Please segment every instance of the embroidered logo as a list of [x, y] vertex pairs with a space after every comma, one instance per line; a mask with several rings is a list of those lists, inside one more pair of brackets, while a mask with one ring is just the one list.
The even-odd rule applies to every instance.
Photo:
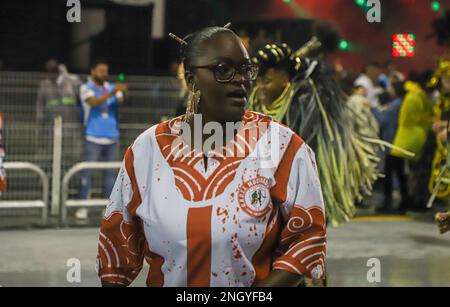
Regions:
[[271, 209], [270, 193], [268, 188], [269, 182], [267, 178], [261, 177], [257, 177], [257, 178], [246, 181], [239, 189], [238, 197], [240, 206], [245, 212], [254, 217], [257, 218], [261, 217], [267, 214]]

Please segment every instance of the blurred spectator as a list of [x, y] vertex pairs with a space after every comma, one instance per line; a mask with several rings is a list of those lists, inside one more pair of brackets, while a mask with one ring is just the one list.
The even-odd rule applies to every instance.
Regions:
[[[380, 126], [381, 132], [381, 139], [390, 143], [393, 143], [398, 127], [398, 120], [401, 106], [406, 93], [404, 87], [404, 82], [394, 82], [390, 90], [390, 93], [393, 99], [390, 103], [381, 107], [375, 107], [371, 109]], [[384, 199], [383, 206], [378, 210], [383, 211], [392, 211], [392, 196], [394, 176], [397, 176], [400, 185], [401, 201], [399, 209], [401, 211], [405, 211], [409, 202], [408, 183], [406, 172], [406, 161], [402, 158], [391, 155], [390, 152], [386, 156], [384, 172], [385, 176], [384, 187]]]
[[365, 69], [363, 73], [354, 81], [354, 86], [361, 86], [365, 88], [366, 92], [366, 97], [373, 107], [378, 106], [379, 102], [377, 96], [383, 91], [378, 85], [378, 79], [382, 72], [381, 67], [378, 63], [373, 62], [368, 64]]
[[397, 82], [393, 84], [393, 85], [389, 93], [392, 98], [390, 102], [384, 106], [378, 107], [373, 107], [371, 110], [380, 125], [381, 133], [381, 139], [391, 143], [393, 142], [398, 128], [398, 120], [401, 106], [404, 98], [406, 94], [404, 82]]
[[[399, 117], [398, 130], [394, 140], [394, 144], [415, 154], [415, 161], [419, 160], [429, 132], [431, 130], [433, 118], [433, 105], [424, 88], [424, 83], [414, 82], [420, 80], [412, 78], [412, 80], [405, 83], [406, 94], [400, 112]], [[393, 149], [392, 154], [396, 156], [407, 158], [407, 156], [404, 156], [399, 152]]]
[[381, 74], [378, 79], [378, 83], [384, 88], [389, 91], [393, 84], [394, 83], [399, 82], [403, 82], [405, 81], [405, 77], [401, 72], [397, 70], [396, 65], [392, 60], [389, 60], [385, 62], [383, 69], [384, 69], [384, 73]]
[[[117, 116], [119, 103], [123, 103], [124, 99], [124, 92], [128, 89], [123, 83], [114, 84], [106, 81], [109, 75], [109, 65], [103, 60], [96, 60], [91, 67], [91, 71], [90, 80], [81, 87], [80, 91], [80, 95], [83, 111], [83, 120], [85, 127], [85, 140], [84, 153], [83, 157], [84, 161], [119, 161], [119, 125]], [[82, 176], [80, 199], [89, 199], [92, 177], [91, 172], [85, 171]], [[115, 171], [105, 171], [104, 190], [104, 197], [108, 198], [112, 190], [115, 178]], [[86, 218], [87, 211], [77, 211], [77, 218]]]
[[46, 122], [52, 122], [53, 119], [58, 116], [62, 116], [64, 122], [80, 122], [80, 116], [79, 109], [77, 106], [77, 94], [82, 83], [76, 75], [69, 74], [65, 65], [58, 63], [55, 59], [51, 59], [45, 64], [45, 69], [49, 76], [40, 82], [36, 106], [36, 115], [37, 123], [42, 124]]
[[3, 163], [4, 163], [5, 155], [3, 139], [3, 113], [0, 113], [0, 194], [5, 191], [6, 187], [6, 175]]
[[377, 82], [378, 86], [380, 86], [384, 92], [385, 91], [388, 89], [389, 85], [389, 80], [386, 74], [381, 74], [378, 78]]
[[392, 97], [390, 93], [393, 90], [391, 89], [390, 91], [386, 90], [383, 90], [378, 96], [379, 106], [384, 106], [388, 104], [392, 101]]
[[355, 86], [352, 94], [349, 98], [347, 103], [352, 111], [352, 115], [356, 117], [355, 123], [356, 125], [355, 129], [357, 130], [359, 134], [368, 137], [372, 136], [373, 134], [378, 135], [379, 131], [379, 126], [370, 109], [370, 104], [366, 97], [366, 91], [364, 87], [360, 86]]
[[385, 65], [387, 69], [387, 73], [388, 81], [389, 81], [388, 86], [390, 86], [398, 82], [403, 82], [405, 81], [405, 77], [404, 74], [397, 70], [397, 67], [394, 61], [390, 60], [386, 61]]
[[411, 166], [412, 170], [411, 187], [414, 192], [413, 202], [408, 209], [419, 210], [424, 209], [429, 196], [428, 187], [428, 183], [430, 176], [430, 171], [432, 163], [435, 144], [435, 139], [431, 131], [433, 120], [433, 104], [426, 90], [426, 85], [429, 79], [429, 73], [425, 73], [411, 78], [405, 84], [406, 94], [400, 110], [398, 128], [394, 141], [394, 145], [407, 150], [415, 154], [414, 158], [409, 157], [394, 149], [390, 152], [393, 156], [412, 160]]

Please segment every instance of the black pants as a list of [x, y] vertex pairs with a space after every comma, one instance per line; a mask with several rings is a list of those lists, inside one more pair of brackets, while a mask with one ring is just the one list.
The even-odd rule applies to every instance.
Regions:
[[401, 204], [401, 209], [406, 209], [409, 203], [408, 186], [408, 181], [407, 177], [405, 173], [405, 160], [401, 158], [395, 157], [391, 155], [386, 156], [385, 169], [385, 179], [384, 194], [385, 196], [383, 208], [387, 209], [391, 209], [392, 204], [393, 179], [396, 174], [400, 184], [400, 191], [402, 199]]
[[412, 182], [410, 184], [412, 189], [411, 192], [414, 196], [411, 200], [412, 204], [410, 206], [412, 209], [421, 211], [423, 210], [427, 210], [426, 206], [428, 201], [430, 197], [430, 193], [428, 187], [431, 174], [432, 163], [436, 149], [436, 139], [434, 135], [430, 133], [424, 146], [421, 157], [417, 162], [411, 163], [412, 178]]

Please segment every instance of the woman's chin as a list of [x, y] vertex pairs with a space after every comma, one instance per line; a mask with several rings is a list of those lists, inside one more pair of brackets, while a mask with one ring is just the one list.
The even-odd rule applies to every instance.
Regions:
[[239, 107], [235, 106], [237, 107], [230, 107], [230, 108], [224, 115], [221, 121], [222, 122], [236, 122], [241, 121], [243, 116], [244, 116], [245, 110], [245, 106]]

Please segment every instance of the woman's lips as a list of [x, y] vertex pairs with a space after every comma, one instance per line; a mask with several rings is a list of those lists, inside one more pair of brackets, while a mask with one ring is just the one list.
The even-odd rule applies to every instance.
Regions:
[[247, 97], [227, 97], [227, 99], [231, 101], [235, 104], [240, 105], [245, 105], [247, 102]]

